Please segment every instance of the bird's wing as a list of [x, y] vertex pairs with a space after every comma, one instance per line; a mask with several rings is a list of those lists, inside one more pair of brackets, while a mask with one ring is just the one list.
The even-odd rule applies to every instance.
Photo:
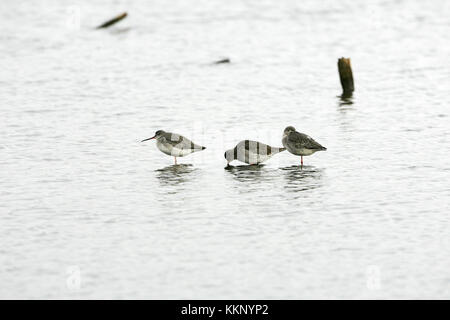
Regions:
[[[272, 147], [268, 145], [257, 141], [249, 140], [244, 140], [240, 142], [239, 142], [237, 146], [236, 147], [237, 149], [241, 149], [246, 151], [250, 151], [253, 153], [258, 154], [269, 155], [273, 153], [275, 148]], [[276, 153], [280, 151], [275, 152]]]
[[191, 150], [197, 149], [201, 149], [205, 148], [203, 147], [192, 142], [192, 141], [185, 137], [181, 135], [174, 133], [165, 133], [163, 137], [164, 141], [165, 142], [173, 146], [174, 147], [182, 150], [187, 149], [193, 149]]
[[166, 143], [178, 148], [178, 144], [182, 143], [183, 139], [183, 136], [177, 134], [171, 133], [164, 133], [161, 139], [161, 142]]
[[292, 132], [287, 136], [288, 142], [293, 143], [295, 148], [303, 148], [315, 150], [319, 150], [324, 149], [324, 147], [310, 137], [308, 135], [297, 132]]

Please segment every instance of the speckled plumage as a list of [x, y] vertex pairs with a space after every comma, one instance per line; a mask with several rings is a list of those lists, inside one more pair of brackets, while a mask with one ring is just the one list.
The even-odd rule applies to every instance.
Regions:
[[[282, 139], [282, 143], [285, 148], [291, 153], [302, 157], [311, 155], [318, 151], [323, 151], [328, 150], [309, 136], [305, 134], [297, 132], [294, 127], [290, 126], [284, 130]], [[302, 161], [303, 164], [303, 158]]]
[[189, 154], [200, 151], [206, 149], [206, 148], [200, 145], [196, 144], [187, 138], [181, 135], [175, 133], [167, 132], [162, 130], [158, 130], [154, 137], [143, 140], [144, 141], [155, 139], [157, 140], [157, 148], [162, 152], [168, 155], [175, 157], [175, 165], [176, 163], [176, 157], [183, 157]]
[[258, 164], [263, 162], [267, 160], [276, 154], [287, 149], [284, 148], [272, 147], [263, 143], [255, 141], [249, 140], [243, 140], [238, 143], [234, 148], [226, 151], [224, 156], [228, 163], [232, 162], [234, 160], [238, 160], [245, 163], [250, 164]]

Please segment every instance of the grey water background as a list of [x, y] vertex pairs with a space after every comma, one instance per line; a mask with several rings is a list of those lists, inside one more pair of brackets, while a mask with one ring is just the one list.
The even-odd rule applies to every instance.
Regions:
[[[0, 1], [0, 112], [2, 124], [0, 128], [0, 298], [238, 298], [450, 298], [450, 162], [449, 151], [450, 5], [448, 1], [143, 1], [26, 1], [4, 0]], [[305, 167], [300, 171], [300, 159], [284, 151], [262, 166], [225, 168], [224, 152], [246, 138], [281, 147], [282, 130], [289, 124], [308, 134], [329, 149], [305, 158]], [[154, 142], [139, 143], [159, 129], [181, 133], [207, 149], [179, 160], [180, 166], [173, 167], [173, 159], [158, 151]], [[350, 101], [341, 101], [336, 62], [341, 56], [352, 58], [356, 92]], [[106, 31], [92, 28], [125, 10], [130, 16]], [[213, 65], [213, 60], [229, 57], [231, 64]]]

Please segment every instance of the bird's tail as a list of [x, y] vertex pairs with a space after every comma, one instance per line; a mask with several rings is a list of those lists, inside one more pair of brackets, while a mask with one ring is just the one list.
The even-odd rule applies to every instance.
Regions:
[[276, 147], [272, 147], [270, 151], [269, 150], [269, 154], [273, 155], [284, 151], [287, 149], [283, 147], [280, 148]]

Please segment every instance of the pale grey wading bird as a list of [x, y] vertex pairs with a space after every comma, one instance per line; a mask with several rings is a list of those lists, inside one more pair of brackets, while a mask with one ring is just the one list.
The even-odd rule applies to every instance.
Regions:
[[307, 135], [302, 133], [297, 132], [295, 128], [291, 126], [285, 128], [283, 133], [282, 142], [283, 146], [291, 153], [295, 155], [301, 156], [301, 166], [303, 166], [303, 156], [308, 156], [318, 151], [323, 151], [328, 150], [313, 139]]
[[227, 161], [227, 165], [234, 160], [238, 160], [245, 163], [250, 164], [258, 164], [263, 162], [267, 160], [277, 153], [287, 150], [284, 148], [272, 147], [263, 143], [255, 141], [249, 140], [243, 140], [237, 144], [235, 148], [228, 150], [224, 153], [224, 156]]
[[177, 164], [177, 157], [183, 157], [189, 154], [206, 149], [205, 147], [196, 144], [190, 140], [183, 136], [175, 133], [167, 132], [163, 130], [158, 130], [153, 137], [142, 140], [141, 142], [156, 139], [157, 143], [156, 144], [159, 150], [164, 153], [170, 156], [174, 156], [175, 164]]

